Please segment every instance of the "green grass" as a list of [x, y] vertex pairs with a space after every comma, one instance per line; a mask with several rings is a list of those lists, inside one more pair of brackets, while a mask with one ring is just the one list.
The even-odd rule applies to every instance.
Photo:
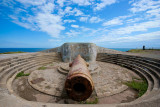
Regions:
[[50, 66], [53, 66], [55, 64], [51, 63]]
[[30, 74], [31, 73], [24, 74], [24, 71], [20, 72], [16, 75], [16, 78], [24, 76], [29, 76]]
[[136, 53], [140, 53], [145, 51], [141, 49], [132, 49], [127, 52], [129, 52]]
[[160, 49], [144, 49], [146, 50], [140, 49], [132, 49], [126, 52], [137, 53], [142, 53], [150, 51], [160, 51]]
[[142, 81], [136, 81], [134, 80], [123, 83], [125, 84], [129, 87], [130, 87], [138, 91], [138, 97], [140, 97], [147, 91], [148, 85], [147, 83], [143, 78]]
[[97, 104], [98, 102], [98, 98], [94, 98], [96, 99], [93, 101], [81, 101], [80, 104]]
[[39, 67], [38, 70], [44, 70], [48, 67], [41, 66], [43, 67]]
[[27, 52], [18, 51], [16, 52], [8, 52], [0, 53], [1, 54], [12, 54], [21, 53], [25, 53]]

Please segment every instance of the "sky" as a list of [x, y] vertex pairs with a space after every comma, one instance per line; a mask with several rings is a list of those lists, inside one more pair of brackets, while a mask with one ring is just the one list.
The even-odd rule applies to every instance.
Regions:
[[160, 48], [160, 0], [0, 0], [0, 48], [51, 48], [59, 46], [66, 42], [85, 42], [94, 43], [100, 46], [108, 48], [140, 48], [144, 45], [149, 48]]

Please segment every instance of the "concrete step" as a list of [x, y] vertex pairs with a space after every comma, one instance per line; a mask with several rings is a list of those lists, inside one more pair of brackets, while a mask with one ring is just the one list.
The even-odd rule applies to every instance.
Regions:
[[[128, 60], [124, 59], [120, 59], [116, 60], [118, 59], [114, 57], [111, 58], [105, 59], [107, 63], [108, 62], [116, 64], [120, 63], [118, 64], [120, 65], [124, 64], [123, 67], [127, 67], [128, 69], [128, 65], [130, 65], [129, 68], [133, 70], [133, 69], [137, 69], [142, 75], [142, 70], [144, 74], [143, 74], [147, 80], [148, 82], [148, 88], [147, 92], [142, 96], [144, 97], [140, 97], [142, 98], [136, 101], [142, 101], [142, 99], [145, 100], [143, 99], [147, 99], [151, 98], [147, 96], [151, 96], [150, 94], [153, 92], [157, 91], [159, 88], [159, 80], [160, 76], [159, 78], [159, 73], [157, 73], [157, 71], [150, 66], [146, 66], [143, 62], [142, 64], [140, 63], [134, 62], [134, 60], [126, 59]], [[150, 77], [148, 80], [148, 76], [147, 78], [146, 74], [148, 75], [149, 73]], [[132, 66], [136, 66], [135, 68]], [[152, 78], [152, 82], [151, 80]]]
[[150, 74], [146, 73], [147, 72], [142, 72], [141, 68], [138, 67], [137, 69], [137, 66], [123, 62], [119, 62], [119, 64], [116, 60], [116, 62], [107, 60], [108, 61], [104, 61], [102, 62], [107, 62], [119, 65], [123, 67], [125, 67], [132, 70], [133, 71], [137, 74], [141, 76], [142, 77], [143, 77], [147, 80], [148, 84], [148, 90], [151, 91], [152, 91], [154, 85], [154, 81]]
[[154, 89], [156, 89], [160, 87], [160, 82], [159, 77], [160, 79], [160, 74], [155, 70], [148, 66], [146, 66], [140, 63], [136, 62], [133, 60], [127, 59], [129, 60], [124, 59], [120, 59], [113, 58], [109, 59], [104, 59], [108, 61], [109, 60], [115, 61], [115, 65], [117, 63], [121, 63], [126, 62], [127, 65], [127, 63], [130, 64], [138, 66], [136, 67], [142, 70], [140, 71], [147, 72], [150, 76], [151, 74], [152, 79], [153, 77], [154, 83]]
[[152, 90], [154, 86], [154, 81], [152, 77], [151, 78], [150, 74], [143, 72], [142, 72], [141, 68], [138, 68], [134, 66], [123, 63], [124, 65], [122, 66], [132, 70], [133, 71], [137, 74], [141, 76], [142, 77], [144, 77], [147, 81], [148, 85], [148, 89], [147, 89], [149, 92], [152, 91]]
[[21, 56], [12, 58], [8, 60], [7, 59], [2, 61], [1, 60], [0, 66], [4, 66], [9, 64], [23, 60], [30, 60], [36, 58], [43, 58], [41, 57], [46, 58], [50, 58], [48, 57], [52, 58], [53, 57], [62, 59], [61, 58], [60, 56], [59, 58], [58, 54], [57, 56], [53, 55], [27, 55], [25, 56]]
[[150, 76], [151, 74], [152, 79], [153, 77], [154, 83], [154, 89], [158, 89], [160, 86], [160, 79], [159, 81], [160, 76], [156, 71], [151, 68], [140, 63], [136, 63], [132, 61], [128, 60], [124, 60], [124, 62], [135, 65], [136, 66], [138, 66], [136, 67], [142, 70], [140, 71], [147, 72]]
[[0, 81], [2, 77], [3, 79], [3, 76], [15, 69], [19, 69], [19, 67], [23, 67], [25, 65], [34, 63], [38, 63], [48, 61], [54, 62], [53, 61], [52, 59], [44, 59], [46, 60], [42, 59], [39, 59], [35, 60], [31, 60], [27, 62], [22, 63], [7, 69], [0, 73], [0, 78], [1, 76]]
[[160, 70], [160, 66], [154, 65], [156, 64], [152, 64], [143, 60], [144, 61], [133, 58], [135, 59], [132, 58], [129, 58], [123, 57], [124, 58], [119, 58], [117, 59], [121, 59], [133, 61], [137, 63], [141, 63], [142, 64], [150, 67], [158, 71]]
[[45, 61], [41, 62], [33, 62], [20, 67], [15, 69], [11, 72], [10, 72], [5, 75], [4, 75], [2, 79], [0, 79], [0, 83], [3, 84], [5, 84], [9, 78], [15, 74], [17, 72], [19, 72], [24, 71], [24, 72], [29, 69], [34, 67], [46, 64], [53, 62], [51, 61]]
[[160, 60], [150, 58], [135, 56], [126, 55], [116, 54], [104, 54], [102, 58], [101, 55], [98, 54], [97, 56], [97, 60], [100, 60], [108, 58], [114, 58], [112, 57], [119, 59], [120, 58], [133, 59], [141, 61], [152, 64], [158, 66], [160, 66]]
[[[134, 66], [130, 66], [125, 64], [122, 66], [132, 70], [133, 71], [139, 75], [140, 73], [141, 77], [142, 77], [146, 79], [148, 84], [148, 87], [147, 92], [141, 97], [145, 97], [149, 95], [150, 95], [151, 92], [156, 90], [153, 90], [154, 84], [153, 79], [152, 78], [148, 78], [148, 76], [146, 74], [142, 73], [142, 71], [138, 69], [133, 67]], [[123, 63], [118, 64], [120, 65]]]
[[16, 61], [12, 63], [10, 63], [0, 68], [0, 72], [2, 72], [4, 70], [17, 64], [21, 64], [21, 63], [33, 60], [37, 60], [42, 59], [47, 60], [48, 59], [52, 59], [56, 61], [61, 61], [56, 57], [57, 58], [51, 57], [53, 58], [48, 57], [50, 58], [46, 57], [45, 58], [43, 57], [39, 57], [37, 58], [36, 56], [35, 58], [29, 59], [27, 59]]
[[64, 69], [61, 68], [63, 67], [58, 67], [58, 72], [64, 75], [67, 75], [69, 71], [68, 71]]

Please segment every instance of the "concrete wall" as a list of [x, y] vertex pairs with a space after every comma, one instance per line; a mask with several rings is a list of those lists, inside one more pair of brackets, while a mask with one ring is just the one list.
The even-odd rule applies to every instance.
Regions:
[[65, 43], [61, 46], [61, 50], [62, 60], [65, 62], [70, 62], [74, 60], [77, 56], [78, 55], [80, 54], [82, 57], [83, 58], [87, 61], [90, 62], [92, 62], [96, 60], [97, 52], [97, 46], [95, 44], [91, 43]]
[[82, 57], [83, 58], [88, 62], [92, 62], [96, 60], [97, 53], [117, 53], [122, 54], [123, 52], [118, 51], [111, 49], [104, 48], [102, 47], [96, 46], [96, 44], [90, 43], [64, 43], [63, 45], [59, 47], [46, 50], [42, 51], [43, 52], [47, 53], [56, 52], [60, 52], [62, 56], [62, 60], [65, 62], [72, 62], [73, 60], [73, 58], [74, 60], [79, 53]]

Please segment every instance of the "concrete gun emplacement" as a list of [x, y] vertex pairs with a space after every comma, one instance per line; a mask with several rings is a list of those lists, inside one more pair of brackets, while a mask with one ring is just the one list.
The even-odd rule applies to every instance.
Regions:
[[79, 55], [74, 59], [74, 60], [70, 65], [69, 64], [70, 68], [67, 78], [65, 82], [65, 88], [67, 93], [70, 98], [76, 101], [83, 101], [90, 97], [90, 96], [92, 93], [94, 86], [90, 73], [88, 69], [88, 65], [84, 59]]

